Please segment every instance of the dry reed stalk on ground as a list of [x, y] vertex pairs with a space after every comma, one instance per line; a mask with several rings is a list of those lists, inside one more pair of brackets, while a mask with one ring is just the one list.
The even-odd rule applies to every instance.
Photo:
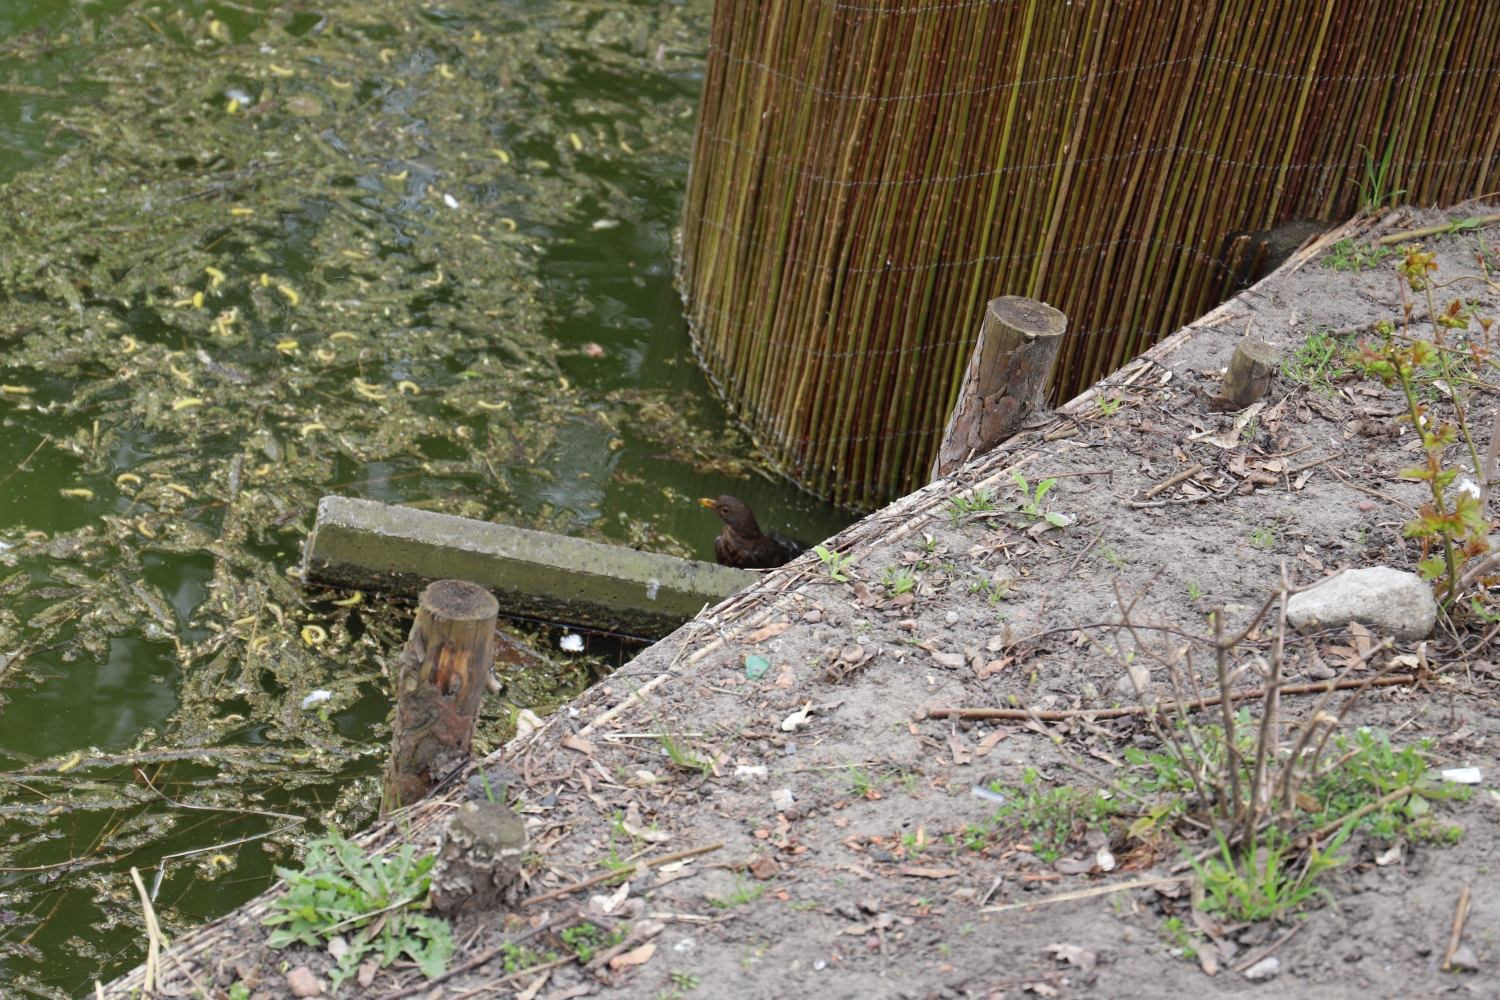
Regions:
[[1224, 296], [1253, 252], [1242, 240], [1217, 261], [1226, 234], [1301, 217], [1333, 219], [1358, 207], [1366, 146], [1379, 156], [1391, 141], [1395, 182], [1415, 204], [1450, 203], [1481, 194], [1495, 175], [1500, 129], [1500, 68], [1486, 54], [1500, 49], [1500, 17], [1491, 5], [1414, 0], [1374, 6], [1346, 0], [1227, 0], [1169, 4], [1161, 0], [846, 3], [832, 0], [722, 0], [716, 11], [684, 218], [681, 276], [697, 352], [724, 397], [778, 467], [811, 491], [852, 507], [872, 508], [925, 482], [987, 299], [1008, 294], [1042, 298], [1069, 316], [1070, 332], [1058, 364], [1053, 396], [1066, 399]]

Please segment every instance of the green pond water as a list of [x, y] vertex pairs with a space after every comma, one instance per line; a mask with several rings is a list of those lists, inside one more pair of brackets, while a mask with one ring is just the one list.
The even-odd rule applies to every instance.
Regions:
[[[693, 360], [671, 276], [674, 237], [706, 47], [710, 4], [511, 0], [169, 3], [2, 0], [0, 13], [0, 511], [0, 996], [80, 996], [139, 962], [146, 939], [129, 869], [140, 868], [170, 937], [262, 891], [310, 831], [367, 823], [388, 735], [388, 675], [408, 623], [401, 610], [369, 598], [301, 589], [291, 577], [318, 497], [332, 491], [710, 559], [718, 522], [695, 499], [731, 491], [749, 501], [767, 527], [815, 541], [850, 519], [767, 474], [718, 406]], [[508, 737], [517, 708], [547, 709], [632, 653], [598, 636], [581, 657], [559, 652], [556, 629], [528, 626], [514, 633], [544, 656], [542, 667], [504, 672], [502, 694], [487, 701], [477, 742], [485, 750]]]

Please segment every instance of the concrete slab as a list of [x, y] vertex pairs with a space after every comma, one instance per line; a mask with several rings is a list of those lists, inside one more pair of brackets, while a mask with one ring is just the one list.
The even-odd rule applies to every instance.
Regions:
[[429, 582], [439, 579], [463, 579], [490, 589], [499, 602], [501, 613], [651, 638], [663, 637], [699, 612], [705, 603], [712, 605], [755, 582], [755, 574], [714, 564], [359, 499], [329, 496], [320, 501], [315, 526], [305, 545], [302, 573], [304, 581], [414, 598]]

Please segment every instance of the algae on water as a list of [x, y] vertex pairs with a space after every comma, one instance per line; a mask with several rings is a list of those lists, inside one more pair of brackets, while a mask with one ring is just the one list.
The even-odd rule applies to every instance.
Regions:
[[[745, 443], [690, 392], [659, 390], [588, 391], [570, 382], [560, 365], [544, 259], [566, 231], [601, 232], [640, 218], [640, 193], [652, 184], [676, 192], [686, 159], [709, 4], [327, 1], [317, 3], [114, 3], [64, 32], [0, 42], [0, 61], [69, 58], [67, 113], [52, 113], [47, 140], [68, 151], [0, 189], [0, 406], [5, 438], [39, 441], [0, 485], [37, 487], [40, 465], [53, 470], [57, 530], [0, 525], [0, 691], [47, 682], [46, 662], [150, 660], [162, 710], [128, 753], [107, 749], [33, 761], [12, 750], [0, 802], [0, 965], [24, 993], [69, 996], [134, 964], [144, 939], [128, 872], [173, 853], [157, 903], [169, 932], [253, 894], [301, 833], [292, 829], [241, 845], [230, 841], [283, 828], [275, 811], [350, 830], [370, 815], [390, 676], [406, 627], [399, 611], [365, 596], [305, 591], [290, 575], [319, 496], [339, 490], [690, 554], [650, 519], [566, 504], [559, 483], [610, 474], [652, 489], [647, 479], [611, 464], [595, 471], [568, 466], [569, 442], [587, 441], [615, 455], [628, 438], [654, 456], [741, 479], [758, 470]], [[502, 742], [511, 724], [506, 704], [545, 705], [577, 691], [598, 664], [531, 654], [502, 672], [508, 689], [486, 709], [481, 748]], [[610, 300], [594, 298], [573, 307], [627, 324]], [[241, 886], [217, 897], [202, 887], [211, 881]]]

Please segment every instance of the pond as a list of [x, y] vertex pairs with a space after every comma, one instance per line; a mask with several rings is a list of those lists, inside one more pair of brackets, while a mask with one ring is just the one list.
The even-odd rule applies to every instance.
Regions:
[[[716, 401], [694, 360], [672, 279], [674, 242], [708, 34], [709, 3], [333, 0], [314, 4], [7, 1], [0, 24], [0, 448], [0, 993], [78, 997], [140, 961], [145, 939], [131, 868], [139, 869], [170, 935], [239, 905], [263, 889], [311, 830], [355, 830], [369, 819], [389, 731], [388, 677], [407, 625], [404, 611], [366, 595], [304, 590], [292, 575], [319, 496], [335, 492], [708, 559], [719, 523], [696, 499], [731, 492], [747, 500], [766, 526], [812, 542], [851, 520], [773, 475]], [[543, 712], [631, 654], [629, 647], [597, 637], [583, 655], [559, 651], [554, 630], [516, 622], [511, 632], [536, 650], [540, 667], [507, 671], [480, 724], [480, 750], [505, 740], [521, 707]]]

